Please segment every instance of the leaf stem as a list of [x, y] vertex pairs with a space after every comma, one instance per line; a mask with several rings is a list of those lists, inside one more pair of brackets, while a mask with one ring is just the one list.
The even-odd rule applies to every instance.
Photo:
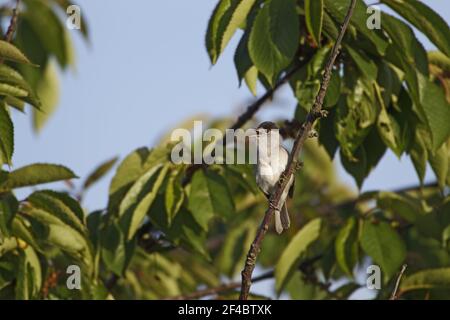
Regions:
[[397, 279], [396, 282], [394, 289], [390, 298], [390, 300], [397, 300], [400, 295], [399, 292], [398, 292], [402, 277], [407, 268], [407, 264], [404, 264], [402, 267], [401, 271], [400, 271]]

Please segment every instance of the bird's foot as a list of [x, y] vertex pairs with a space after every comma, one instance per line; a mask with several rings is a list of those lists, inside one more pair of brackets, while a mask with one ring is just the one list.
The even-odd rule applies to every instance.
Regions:
[[286, 178], [286, 176], [285, 172], [282, 172], [278, 181], [278, 184], [281, 185], [283, 184]]
[[281, 209], [277, 207], [273, 200], [269, 200], [269, 208], [275, 211], [281, 211]]
[[296, 171], [302, 169], [304, 165], [303, 161], [297, 161], [295, 167]]

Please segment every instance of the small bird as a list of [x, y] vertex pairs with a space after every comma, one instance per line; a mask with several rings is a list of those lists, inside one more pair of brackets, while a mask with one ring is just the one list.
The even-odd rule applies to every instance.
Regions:
[[[282, 139], [279, 133], [279, 129], [273, 122], [265, 121], [260, 124], [256, 129], [256, 142], [257, 156], [255, 172], [256, 183], [263, 192], [269, 201], [272, 194], [275, 190], [278, 182], [287, 165], [289, 156], [289, 152], [281, 145]], [[275, 208], [275, 228], [278, 234], [282, 233], [284, 229], [288, 229], [290, 225], [290, 220], [286, 205], [286, 199], [288, 195], [292, 198], [294, 189], [294, 176], [291, 176], [290, 180], [281, 198], [282, 208]]]

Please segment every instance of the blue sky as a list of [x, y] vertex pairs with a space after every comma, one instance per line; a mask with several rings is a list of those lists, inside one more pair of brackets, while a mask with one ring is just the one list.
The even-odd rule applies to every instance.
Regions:
[[[14, 159], [14, 168], [35, 162], [50, 162], [63, 164], [73, 169], [80, 177], [84, 177], [100, 162], [116, 155], [123, 157], [134, 149], [143, 145], [151, 146], [163, 134], [185, 118], [195, 115], [227, 116], [237, 112], [253, 99], [245, 87], [239, 89], [233, 62], [233, 53], [239, 37], [234, 37], [229, 46], [216, 65], [212, 68], [204, 46], [204, 36], [208, 20], [217, 0], [190, 1], [172, 0], [157, 1], [131, 0], [77, 0], [89, 25], [91, 44], [87, 47], [76, 30], [71, 31], [74, 35], [77, 54], [76, 72], [69, 72], [61, 75], [61, 96], [59, 108], [39, 136], [34, 135], [30, 127], [31, 116], [15, 113], [16, 148]], [[392, 153], [388, 153], [366, 181], [363, 189], [391, 189], [417, 183], [416, 174], [408, 158], [397, 159]], [[287, 87], [278, 94], [278, 103], [266, 106], [259, 115], [260, 119], [289, 118], [294, 113], [295, 101]], [[109, 176], [87, 194], [85, 204], [91, 210], [106, 206]], [[450, 16], [450, 7], [447, 0], [436, 1], [423, 1], [437, 11], [448, 21]], [[354, 186], [353, 180], [340, 167], [339, 172], [343, 180]], [[419, 38], [429, 49], [434, 47], [419, 33]], [[427, 179], [432, 180], [433, 176], [428, 172]]]

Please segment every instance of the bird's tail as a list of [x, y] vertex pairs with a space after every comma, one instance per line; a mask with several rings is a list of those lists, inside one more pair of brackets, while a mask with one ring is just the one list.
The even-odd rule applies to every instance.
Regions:
[[275, 212], [275, 228], [278, 234], [281, 234], [284, 230], [289, 228], [290, 224], [290, 220], [286, 205], [287, 204], [284, 204], [281, 210], [281, 212], [277, 210]]

